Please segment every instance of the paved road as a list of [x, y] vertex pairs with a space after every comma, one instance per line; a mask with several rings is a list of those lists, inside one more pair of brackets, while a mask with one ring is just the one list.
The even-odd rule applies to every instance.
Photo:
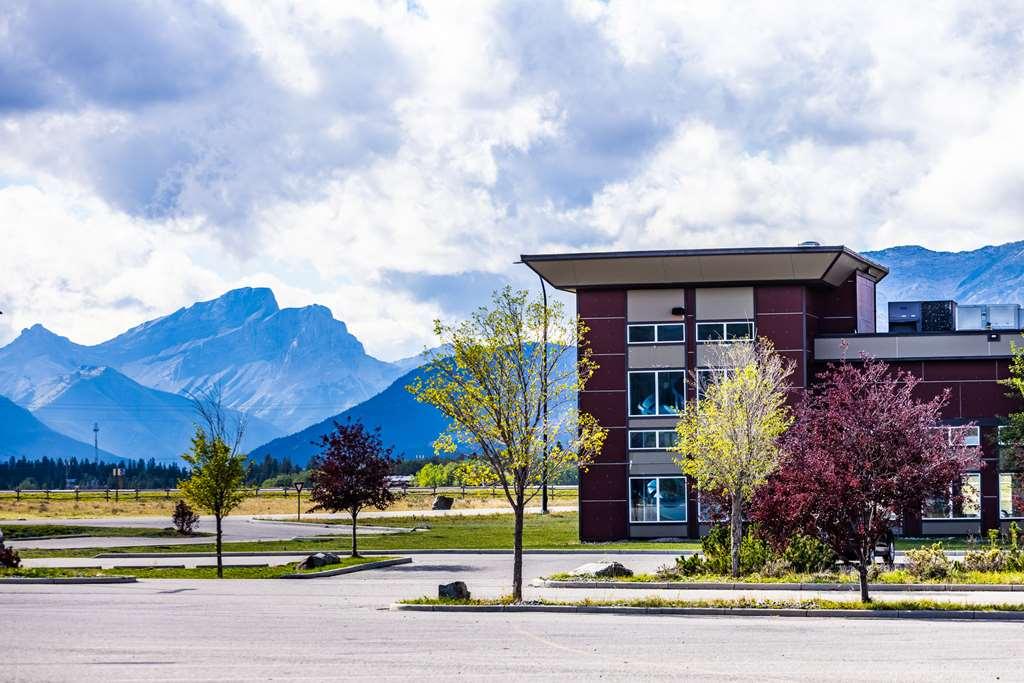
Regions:
[[[410, 565], [312, 581], [150, 581], [118, 586], [0, 586], [0, 629], [4, 677], [19, 680], [252, 680], [268, 678], [334, 680], [364, 676], [388, 680], [520, 680], [524, 679], [695, 680], [1024, 680], [1019, 662], [1024, 650], [1020, 624], [954, 622], [823, 620], [780, 618], [649, 617], [590, 615], [535, 615], [395, 613], [382, 608], [395, 599], [434, 592], [438, 583], [460, 577], [479, 595], [498, 595], [507, 588], [508, 557], [421, 555]], [[526, 576], [535, 577], [600, 557], [526, 556]], [[641, 556], [627, 558], [637, 570], [652, 569], [661, 559]]]

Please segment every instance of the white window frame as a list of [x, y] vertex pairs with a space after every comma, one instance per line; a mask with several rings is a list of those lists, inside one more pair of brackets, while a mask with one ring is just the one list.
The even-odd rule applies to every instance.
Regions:
[[718, 375], [720, 379], [727, 377], [730, 370], [729, 368], [709, 367], [701, 367], [695, 369], [695, 376], [696, 384], [695, 388], [696, 396], [696, 400], [699, 402], [702, 396], [701, 387], [701, 373], [708, 373]]
[[[670, 434], [675, 434], [675, 431], [671, 429], [642, 429], [638, 430], [628, 430], [628, 450], [633, 451], [652, 451], [667, 450], [671, 447], [662, 444], [662, 435], [667, 433]], [[655, 447], [632, 447], [632, 435], [636, 433], [655, 433]]]
[[[685, 476], [665, 475], [639, 475], [629, 477], [628, 488], [628, 512], [630, 524], [686, 524], [688, 520], [689, 490]], [[657, 502], [656, 508], [658, 520], [639, 521], [632, 518], [633, 510], [633, 493], [632, 480], [639, 480], [648, 481], [652, 479], [656, 481], [656, 489], [655, 498]], [[683, 507], [683, 520], [661, 520], [661, 500], [660, 487], [662, 479], [678, 479], [682, 481], [684, 502]]]
[[[643, 345], [666, 344], [684, 344], [686, 340], [686, 328], [685, 323], [681, 322], [661, 323], [632, 323], [627, 325], [627, 333], [626, 337], [627, 345]], [[654, 327], [654, 341], [631, 341], [629, 333], [630, 330], [639, 327]], [[663, 341], [660, 339], [661, 333], [661, 328], [668, 326], [676, 326], [681, 327], [683, 332], [682, 339]]]
[[922, 507], [922, 521], [936, 521], [951, 520], [972, 521], [981, 519], [981, 473], [976, 471], [963, 473], [961, 484], [961, 490], [962, 490], [968, 478], [976, 478], [977, 482], [977, 501], [978, 513], [975, 515], [962, 515], [956, 516], [952, 500], [953, 496], [953, 485], [949, 486], [946, 496], [948, 514], [940, 517], [932, 516], [925, 516]]
[[635, 374], [653, 374], [655, 377], [655, 412], [651, 414], [637, 414], [629, 413], [629, 417], [635, 418], [671, 417], [680, 413], [664, 413], [657, 412], [661, 405], [660, 396], [660, 388], [659, 375], [662, 373], [682, 373], [684, 378], [683, 387], [683, 403], [685, 404], [688, 398], [688, 391], [685, 368], [663, 368], [655, 370], [630, 370], [627, 374], [627, 392], [628, 410], [632, 410], [633, 403], [632, 396], [632, 387], [631, 376]]
[[[754, 321], [748, 320], [729, 320], [725, 321], [715, 321], [697, 322], [695, 330], [697, 344], [726, 343], [732, 343], [736, 341], [753, 341], [756, 337], [756, 327]], [[751, 336], [748, 338], [732, 340], [726, 338], [726, 329], [729, 324], [744, 324], [749, 326]], [[721, 339], [701, 340], [700, 330], [702, 326], [721, 326]]]
[[[1024, 471], [1013, 470], [1013, 471], [998, 472], [998, 494], [997, 498], [999, 507], [999, 521], [1019, 520], [1024, 519], [1024, 515], [1013, 515], [1003, 516], [1004, 505], [1003, 490], [1003, 478], [1015, 475], [1019, 477], [1024, 477]], [[1012, 513], [1012, 498], [1009, 502], [1008, 508]], [[1012, 486], [1008, 486], [1009, 493], [1012, 497]]]

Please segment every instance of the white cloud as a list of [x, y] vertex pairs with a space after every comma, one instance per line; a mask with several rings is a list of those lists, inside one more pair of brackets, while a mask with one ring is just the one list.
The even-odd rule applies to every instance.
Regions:
[[435, 291], [457, 281], [535, 283], [513, 263], [520, 253], [560, 250], [794, 243], [808, 238], [871, 249], [902, 242], [958, 250], [1019, 238], [1024, 214], [1020, 124], [1024, 114], [1024, 9], [1017, 3], [701, 3], [568, 0], [564, 3], [448, 2], [237, 2], [133, 6], [131, 13], [99, 1], [81, 16], [45, 1], [24, 2], [4, 21], [0, 60], [0, 227], [3, 231], [0, 343], [35, 321], [82, 342], [99, 340], [142, 320], [237, 285], [271, 285], [284, 305], [327, 304], [378, 356], [396, 358], [429, 344], [430, 320], [483, 301], [489, 292], [465, 288], [446, 298]]

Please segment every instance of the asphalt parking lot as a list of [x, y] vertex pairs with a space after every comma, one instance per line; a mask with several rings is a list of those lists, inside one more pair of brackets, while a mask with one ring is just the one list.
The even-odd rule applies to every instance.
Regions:
[[[315, 581], [209, 581], [153, 580], [117, 586], [0, 586], [0, 636], [3, 678], [18, 680], [178, 680], [247, 680], [260, 679], [335, 680], [366, 676], [382, 679], [468, 679], [749, 680], [1024, 680], [1019, 661], [1024, 649], [1020, 624], [873, 620], [529, 614], [451, 614], [390, 612], [387, 607], [393, 600], [433, 593], [438, 583], [461, 578], [479, 597], [506, 593], [511, 558], [500, 555], [419, 555], [412, 564]], [[600, 556], [535, 555], [526, 557], [525, 574], [530, 578], [572, 567]], [[616, 557], [638, 570], [653, 570], [665, 557]], [[528, 598], [556, 589], [529, 589]]]

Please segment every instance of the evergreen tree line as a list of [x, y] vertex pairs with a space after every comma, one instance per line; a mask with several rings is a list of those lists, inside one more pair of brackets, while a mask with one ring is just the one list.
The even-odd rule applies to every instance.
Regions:
[[[126, 460], [118, 463], [44, 457], [39, 460], [16, 459], [12, 456], [6, 461], [0, 460], [0, 489], [59, 489], [79, 487], [83, 489], [97, 489], [114, 488], [118, 483], [113, 475], [114, 467], [121, 467], [124, 471], [121, 486], [127, 489], [153, 489], [176, 488], [179, 482], [190, 474], [184, 463], [159, 463], [153, 459]], [[251, 462], [246, 484], [258, 485], [270, 478], [300, 472], [301, 468], [294, 466], [288, 458], [278, 461], [267, 455], [261, 462]]]

